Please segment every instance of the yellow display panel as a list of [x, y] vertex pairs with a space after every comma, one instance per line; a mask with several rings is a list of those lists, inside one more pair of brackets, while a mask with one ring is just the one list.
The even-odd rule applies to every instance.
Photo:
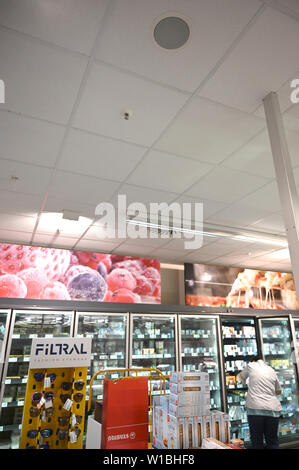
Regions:
[[[24, 405], [24, 409], [20, 445], [21, 449], [31, 448], [40, 449], [48, 448], [51, 449], [82, 449], [83, 440], [86, 395], [87, 367], [72, 367], [60, 368], [38, 369], [30, 369], [29, 372]], [[66, 405], [71, 405], [69, 409], [65, 409]]]

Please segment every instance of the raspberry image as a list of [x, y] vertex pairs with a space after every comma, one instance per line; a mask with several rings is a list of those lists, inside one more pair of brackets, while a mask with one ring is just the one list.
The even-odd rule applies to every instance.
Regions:
[[41, 299], [45, 299], [52, 300], [52, 299], [59, 300], [69, 300], [71, 299], [69, 294], [64, 284], [58, 281], [53, 281], [49, 283], [48, 283], [42, 292], [40, 297]]
[[95, 253], [77, 251], [73, 253], [78, 257], [80, 263], [84, 265], [86, 265], [96, 270], [99, 262], [103, 262], [107, 268], [107, 272], [109, 272], [111, 268], [112, 264], [110, 255], [105, 254]]
[[77, 275], [85, 272], [89, 272], [91, 273], [95, 271], [88, 266], [86, 266], [78, 264], [79, 265], [74, 265], [69, 268], [66, 272], [62, 280], [63, 283], [67, 286], [70, 280]]
[[17, 245], [0, 243], [0, 265], [2, 271], [8, 274], [16, 274], [20, 271], [30, 268], [38, 268], [44, 272], [48, 278], [48, 280], [57, 280], [64, 274], [68, 267], [70, 262], [70, 251], [65, 250], [38, 247]]
[[40, 295], [45, 286], [48, 284], [48, 279], [44, 272], [37, 268], [28, 268], [23, 270], [18, 273], [18, 277], [22, 279], [26, 285], [27, 289], [27, 293], [26, 297], [29, 298], [36, 299], [40, 298]]
[[150, 280], [144, 276], [142, 275], [136, 279], [136, 282], [137, 284], [135, 289], [134, 292], [140, 295], [152, 295], [153, 291], [153, 286]]
[[120, 268], [116, 268], [108, 274], [106, 281], [109, 289], [113, 292], [118, 289], [123, 288], [129, 289], [129, 290], [133, 291], [136, 287], [136, 281], [133, 275], [126, 269]]
[[134, 293], [128, 289], [124, 288], [120, 288], [112, 294], [111, 302], [132, 303], [141, 303], [141, 300], [138, 294]]
[[152, 267], [149, 267], [143, 271], [142, 275], [149, 279], [152, 284], [154, 288], [158, 286], [160, 282], [160, 274], [158, 270]]
[[112, 296], [112, 292], [108, 290], [107, 290], [106, 294], [103, 300], [103, 302], [111, 302]]
[[131, 273], [135, 278], [135, 279], [139, 277], [142, 273], [142, 269], [143, 271], [141, 264], [138, 260], [124, 260], [126, 261], [119, 262], [115, 264], [115, 268], [119, 268], [126, 269], [131, 272]]
[[106, 282], [103, 278], [98, 272], [95, 271], [91, 273], [87, 272], [79, 274], [70, 280], [67, 287], [70, 295], [73, 300], [103, 301], [106, 294], [107, 288]]
[[13, 274], [7, 274], [0, 276], [0, 297], [21, 298], [25, 298], [27, 293], [27, 289], [26, 285], [22, 279]]
[[142, 258], [140, 260], [146, 269], [146, 267], [152, 267], [158, 270], [159, 272], [160, 268], [160, 260], [156, 259]]

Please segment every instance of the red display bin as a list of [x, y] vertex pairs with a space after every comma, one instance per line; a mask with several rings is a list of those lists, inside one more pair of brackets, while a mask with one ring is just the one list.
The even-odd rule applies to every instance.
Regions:
[[138, 377], [119, 380], [115, 382], [111, 380], [104, 379], [102, 422], [102, 430], [101, 449], [148, 449], [148, 381], [147, 377]]

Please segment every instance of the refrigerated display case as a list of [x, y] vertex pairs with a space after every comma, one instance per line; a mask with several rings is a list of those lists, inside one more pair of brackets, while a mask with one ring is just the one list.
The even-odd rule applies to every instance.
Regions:
[[[299, 356], [299, 319], [294, 319], [295, 338], [296, 338], [297, 355], [297, 359]], [[297, 366], [298, 368], [299, 366], [299, 362]]]
[[247, 386], [236, 379], [237, 375], [243, 370], [246, 365], [258, 352], [257, 333], [256, 323], [254, 318], [241, 317], [235, 318], [221, 318], [222, 328], [222, 337], [224, 361], [227, 409], [230, 417], [232, 436], [248, 441], [249, 439], [249, 429], [246, 410], [246, 396]]
[[4, 365], [3, 376], [1, 387], [0, 446], [6, 448], [19, 448], [20, 431], [22, 423], [23, 410], [29, 366], [32, 338], [72, 336], [74, 312], [42, 311], [31, 311], [13, 311], [7, 347], [7, 352]]
[[[9, 323], [10, 323], [11, 311], [9, 310], [0, 310], [0, 385], [2, 382], [2, 378], [4, 363], [6, 346], [7, 342]], [[0, 400], [1, 398], [1, 392], [0, 394]]]
[[212, 409], [222, 409], [221, 377], [220, 356], [220, 352], [218, 348], [219, 329], [218, 317], [210, 317], [194, 315], [179, 316], [179, 346], [180, 370], [185, 371], [204, 371], [209, 373], [211, 398], [210, 405]]
[[294, 440], [299, 438], [299, 408], [298, 379], [295, 356], [295, 344], [291, 334], [290, 317], [276, 318], [267, 318], [259, 319], [261, 331], [262, 343], [262, 350], [265, 362], [271, 366], [276, 372], [281, 385], [282, 393], [279, 397], [282, 405], [282, 415], [280, 419], [279, 432], [280, 441], [286, 441]]
[[[178, 366], [177, 359], [178, 359], [176, 338], [177, 324], [177, 315], [152, 315], [132, 314], [130, 327], [131, 331], [130, 339], [131, 343], [130, 347], [131, 357], [130, 367], [137, 368], [157, 368], [168, 377], [169, 372], [177, 370]], [[159, 393], [160, 385], [160, 380], [152, 381], [152, 394]], [[168, 380], [166, 383], [168, 393]]]
[[[75, 328], [75, 336], [88, 337], [92, 337], [91, 364], [88, 370], [88, 383], [93, 375], [97, 372], [104, 369], [113, 369], [126, 368], [128, 360], [128, 314], [104, 313], [89, 313], [79, 312], [77, 314]], [[101, 400], [103, 396], [103, 382], [95, 380], [93, 384], [92, 397], [92, 406], [94, 407], [95, 400]], [[112, 378], [117, 378], [120, 374], [116, 373], [109, 376]], [[89, 394], [89, 386], [87, 390]]]

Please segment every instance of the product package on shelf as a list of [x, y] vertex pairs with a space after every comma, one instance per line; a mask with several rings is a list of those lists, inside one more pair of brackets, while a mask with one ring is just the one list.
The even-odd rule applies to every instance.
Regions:
[[78, 449], [82, 448], [83, 441], [86, 393], [87, 370], [90, 360], [91, 338], [37, 338], [32, 341], [32, 345], [22, 424], [20, 444], [20, 449]]
[[221, 442], [215, 438], [204, 438], [202, 442], [202, 448], [205, 449], [231, 449], [233, 448]]
[[190, 382], [189, 386], [191, 383], [198, 382], [193, 386], [197, 386], [201, 384], [209, 384], [209, 374], [204, 372], [170, 372], [170, 382], [173, 383], [179, 384], [180, 383]]

